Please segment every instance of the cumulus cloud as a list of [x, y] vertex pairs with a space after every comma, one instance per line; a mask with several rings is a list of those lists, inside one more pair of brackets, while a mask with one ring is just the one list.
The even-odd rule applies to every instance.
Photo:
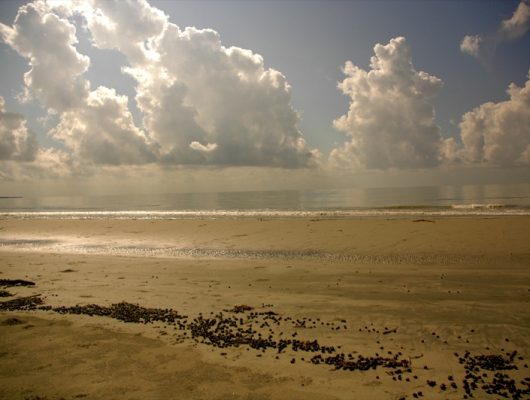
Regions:
[[482, 105], [463, 115], [460, 126], [462, 146], [456, 146], [454, 142], [446, 142], [445, 155], [450, 160], [459, 159], [466, 162], [490, 164], [502, 166], [525, 165], [530, 165], [530, 71], [524, 87], [519, 87], [512, 83], [507, 90], [509, 100], [497, 103], [489, 102]]
[[[34, 159], [30, 162], [10, 161], [0, 161], [0, 179], [6, 182], [13, 182], [42, 181], [50, 179], [67, 178], [73, 175], [72, 171], [77, 167], [71, 158], [69, 154], [57, 149], [47, 148], [39, 148], [35, 155]], [[83, 168], [79, 173], [83, 173], [87, 170]]]
[[35, 135], [27, 127], [25, 118], [19, 114], [7, 111], [5, 107], [5, 99], [0, 95], [0, 179], [7, 181], [23, 181], [28, 179], [58, 177], [64, 177], [70, 175], [73, 166], [69, 155], [60, 150], [54, 149], [45, 149], [40, 147]]
[[522, 0], [510, 18], [502, 21], [499, 27], [495, 33], [486, 37], [482, 37], [479, 35], [468, 35], [464, 37], [460, 45], [460, 50], [469, 55], [485, 61], [494, 51], [496, 46], [502, 42], [511, 41], [524, 36], [530, 28], [530, 0]]
[[89, 66], [89, 58], [77, 52], [75, 46], [77, 42], [75, 26], [67, 19], [55, 14], [45, 2], [37, 1], [20, 7], [12, 28], [0, 23], [0, 33], [4, 41], [29, 61], [30, 69], [24, 76], [26, 91], [25, 95], [26, 99], [35, 97], [42, 102], [44, 106], [52, 110], [59, 112], [80, 106], [88, 94], [89, 82], [82, 76]]
[[194, 141], [190, 143], [190, 148], [194, 149], [195, 150], [208, 153], [213, 151], [217, 149], [217, 144], [213, 143], [207, 143], [206, 145], [202, 145], [201, 143]]
[[479, 56], [480, 46], [483, 40], [479, 35], [469, 36], [469, 35], [464, 37], [460, 45], [460, 50], [464, 53], [468, 54], [472, 56], [477, 57]]
[[350, 98], [350, 106], [347, 114], [334, 121], [334, 127], [349, 136], [349, 141], [339, 148], [334, 149], [329, 156], [333, 166], [363, 166], [370, 169], [396, 168], [401, 169], [431, 167], [439, 164], [440, 129], [434, 122], [434, 110], [428, 100], [436, 94], [442, 86], [442, 81], [436, 77], [415, 69], [412, 63], [410, 49], [404, 37], [393, 38], [387, 45], [377, 44], [374, 48], [375, 56], [372, 57], [369, 71], [365, 71], [348, 61], [343, 70], [347, 76], [337, 87]]
[[72, 18], [75, 10], [71, 8], [74, 4], [85, 6], [89, 3], [55, 3], [43, 1], [37, 1], [20, 7], [12, 27], [0, 24], [0, 30], [3, 40], [29, 61], [30, 69], [24, 76], [26, 98], [35, 97], [50, 113], [58, 113], [60, 122], [50, 133], [52, 137], [62, 142], [70, 152], [71, 157], [81, 162], [100, 164], [139, 164], [155, 161], [153, 145], [149, 143], [144, 133], [135, 126], [127, 104], [127, 97], [118, 95], [111, 89], [101, 87], [91, 92], [89, 81], [83, 76], [90, 64], [89, 58], [79, 53], [76, 48], [77, 41], [75, 24], [67, 18]]
[[[147, 25], [142, 41], [132, 40], [136, 45], [132, 47], [129, 42], [112, 41], [113, 33], [100, 30], [92, 37], [97, 47], [113, 47], [128, 56], [131, 67], [125, 70], [137, 81], [137, 104], [143, 114], [143, 123], [152, 138], [160, 144], [160, 161], [173, 164], [195, 164], [300, 167], [307, 166], [314, 162], [317, 153], [309, 150], [303, 137], [297, 126], [300, 118], [291, 105], [291, 90], [285, 78], [279, 71], [265, 68], [263, 58], [249, 50], [224, 46], [218, 33], [212, 29], [181, 28], [169, 22], [166, 16], [141, 2], [120, 2], [121, 8], [109, 7], [110, 2], [106, 1], [95, 13], [116, 22], [112, 29], [117, 32], [127, 32], [131, 30], [131, 22]], [[89, 18], [89, 29], [95, 24]], [[129, 18], [118, 15], [118, 11]]]
[[168, 17], [160, 10], [150, 6], [146, 0], [91, 0], [87, 3], [81, 3], [74, 5], [74, 9], [85, 17], [95, 46], [104, 49], [116, 49], [125, 54], [132, 63], [148, 62], [151, 57], [156, 57], [156, 53], [150, 50], [153, 45], [152, 41], [161, 34], [168, 22]]
[[522, 0], [518, 7], [510, 19], [502, 21], [498, 32], [501, 37], [506, 40], [512, 40], [520, 37], [524, 35], [530, 28], [530, 0]]
[[155, 160], [155, 148], [149, 141], [143, 132], [134, 125], [133, 118], [127, 107], [127, 96], [118, 96], [114, 90], [99, 86], [96, 90], [90, 92], [83, 107], [65, 112], [61, 116], [59, 124], [51, 132], [52, 137], [61, 141], [74, 154], [98, 164], [116, 165], [125, 164], [138, 164], [151, 162]]
[[0, 160], [9, 160], [32, 161], [35, 157], [38, 148], [38, 144], [35, 135], [27, 129], [26, 120], [20, 115], [15, 113], [7, 112], [5, 108], [5, 99], [0, 95]]
[[[263, 58], [249, 50], [224, 46], [218, 33], [210, 29], [182, 28], [169, 22], [168, 16], [143, 0], [95, 0], [64, 2], [38, 0], [20, 8], [12, 27], [0, 24], [0, 32], [4, 41], [29, 61], [31, 69], [25, 74], [26, 97], [35, 97], [50, 112], [58, 113], [60, 122], [50, 133], [53, 138], [62, 142], [73, 157], [88, 163], [109, 165], [159, 163], [167, 165], [198, 164], [229, 166], [273, 166], [293, 168], [313, 165], [319, 152], [310, 150], [297, 126], [300, 117], [291, 104], [291, 90], [284, 76], [278, 71], [265, 67]], [[136, 80], [136, 103], [142, 115], [143, 127], [136, 127], [128, 107], [128, 99], [111, 89], [102, 87], [92, 90], [85, 76], [90, 63], [89, 58], [77, 51], [76, 23], [85, 26], [94, 48], [117, 50], [126, 56], [128, 64], [122, 69]]]

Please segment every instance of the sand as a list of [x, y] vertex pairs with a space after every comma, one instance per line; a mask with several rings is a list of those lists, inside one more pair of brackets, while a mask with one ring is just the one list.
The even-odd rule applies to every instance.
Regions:
[[[246, 346], [219, 348], [168, 323], [137, 324], [104, 317], [64, 314], [49, 310], [0, 312], [0, 398], [13, 399], [124, 399], [413, 399], [463, 399], [467, 366], [480, 355], [503, 356], [504, 366], [518, 369], [488, 370], [486, 364], [479, 366], [483, 381], [472, 392], [475, 398], [498, 398], [480, 387], [488, 384], [503, 385], [495, 373], [507, 374], [520, 391], [528, 390], [530, 337], [530, 217], [460, 218], [418, 219], [285, 220], [232, 219], [163, 221], [124, 220], [0, 220], [0, 279], [28, 279], [36, 286], [3, 288], [15, 295], [0, 301], [40, 294], [46, 306], [55, 307], [94, 304], [106, 306], [124, 301], [150, 308], [172, 308], [192, 321], [198, 315], [237, 319], [252, 323], [251, 312], [259, 313], [260, 325], [268, 311], [282, 322], [254, 328], [264, 336], [310, 341], [334, 347], [334, 355], [406, 359], [409, 368], [383, 368], [350, 371], [309, 361], [320, 352], [295, 351], [290, 345], [280, 353], [275, 349], [261, 350]], [[249, 305], [254, 309], [238, 314], [229, 311], [236, 305]]]

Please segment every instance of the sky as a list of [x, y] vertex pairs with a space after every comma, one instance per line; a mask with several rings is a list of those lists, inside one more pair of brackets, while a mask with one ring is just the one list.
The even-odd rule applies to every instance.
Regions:
[[299, 189], [369, 186], [399, 186], [530, 182], [530, 1], [308, 1], [144, 1], [140, 0], [20, 1], [0, 1], [0, 195], [29, 194], [121, 193]]

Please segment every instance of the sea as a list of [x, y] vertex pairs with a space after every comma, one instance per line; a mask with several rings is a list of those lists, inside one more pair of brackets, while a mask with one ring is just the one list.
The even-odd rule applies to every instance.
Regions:
[[364, 218], [381, 217], [390, 218], [432, 216], [469, 216], [530, 215], [530, 184], [515, 184], [511, 185], [481, 185], [361, 188], [313, 190], [253, 191], [190, 193], [175, 193], [123, 195], [53, 196], [40, 196], [20, 197], [0, 196], [0, 219], [140, 219], [249, 218]]

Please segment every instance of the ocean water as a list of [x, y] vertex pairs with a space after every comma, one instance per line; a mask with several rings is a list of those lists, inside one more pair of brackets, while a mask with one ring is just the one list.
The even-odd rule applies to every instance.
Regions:
[[383, 188], [364, 188], [298, 191], [266, 191], [154, 194], [95, 196], [0, 197], [0, 218], [107, 218], [166, 219], [203, 218], [288, 217], [325, 217], [329, 218], [360, 217], [390, 217], [431, 215], [435, 216], [498, 215], [530, 215], [530, 184], [512, 185], [486, 185]]

